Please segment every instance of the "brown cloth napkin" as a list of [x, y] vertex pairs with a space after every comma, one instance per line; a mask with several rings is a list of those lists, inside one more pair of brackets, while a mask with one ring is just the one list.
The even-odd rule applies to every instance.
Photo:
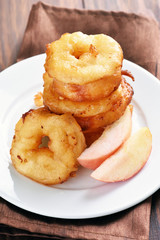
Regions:
[[[121, 12], [112, 12], [68, 9], [52, 7], [42, 3], [38, 3], [32, 7], [23, 41], [19, 55], [17, 60], [21, 60], [28, 57], [45, 52], [47, 43], [59, 38], [63, 33], [68, 32], [81, 31], [88, 34], [104, 33], [111, 36], [121, 44], [124, 52], [124, 57], [142, 66], [158, 77], [160, 78], [160, 62], [157, 61], [160, 59], [160, 42], [158, 25], [156, 21], [143, 16]], [[150, 219], [151, 197], [142, 203], [125, 211], [111, 215], [92, 219], [76, 220], [70, 220], [51, 218], [37, 215], [21, 209], [9, 203], [0, 198], [0, 239], [58, 239], [79, 239], [100, 240], [145, 239], [149, 239], [149, 227]]]

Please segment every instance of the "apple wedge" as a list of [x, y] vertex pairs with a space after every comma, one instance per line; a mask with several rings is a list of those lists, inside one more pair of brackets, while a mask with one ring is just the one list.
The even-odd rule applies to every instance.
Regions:
[[93, 170], [100, 166], [101, 163], [108, 157], [112, 154], [127, 140], [131, 133], [132, 123], [132, 115], [130, 107], [128, 106], [125, 112], [121, 118], [106, 128], [102, 134], [99, 139], [98, 139], [93, 143], [92, 143], [90, 147], [85, 149], [82, 153], [78, 158], [79, 163], [84, 167], [88, 168]]
[[92, 172], [91, 177], [98, 180], [106, 182], [113, 182], [124, 181], [132, 177], [140, 171], [147, 161], [150, 155], [152, 147], [152, 136], [150, 130], [146, 127], [144, 127], [139, 130], [124, 143], [118, 151], [103, 162], [96, 170]]

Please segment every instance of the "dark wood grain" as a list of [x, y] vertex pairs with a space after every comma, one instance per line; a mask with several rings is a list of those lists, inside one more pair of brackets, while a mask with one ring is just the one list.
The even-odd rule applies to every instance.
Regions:
[[158, 0], [116, 0], [99, 0], [101, 1], [93, 0], [84, 0], [84, 4], [85, 8], [90, 9], [98, 9], [110, 11], [122, 11], [131, 12], [139, 14], [152, 15], [150, 16], [155, 17], [160, 23], [160, 1]]
[[[31, 9], [31, 5], [39, 1], [37, 0], [0, 0], [0, 56], [0, 71], [13, 64], [16, 60], [19, 49], [22, 41], [28, 18]], [[81, 8], [90, 9], [100, 9], [110, 11], [124, 11], [150, 15], [156, 18], [160, 24], [160, 0], [98, 0], [43, 0], [43, 2], [52, 5], [61, 7], [76, 8], [83, 9]], [[150, 236], [150, 240], [156, 240], [160, 239], [160, 189], [152, 196], [152, 209], [151, 213]]]
[[150, 240], [159, 240], [160, 238], [160, 190], [156, 192], [152, 197], [152, 206], [150, 227]]

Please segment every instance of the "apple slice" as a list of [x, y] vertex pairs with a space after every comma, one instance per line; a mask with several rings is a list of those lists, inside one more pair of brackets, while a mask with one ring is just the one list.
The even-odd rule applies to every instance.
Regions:
[[103, 162], [96, 170], [92, 172], [91, 177], [98, 180], [106, 182], [113, 182], [124, 181], [132, 177], [137, 173], [140, 171], [147, 161], [150, 155], [152, 147], [152, 136], [150, 130], [146, 127], [144, 127], [139, 130], [124, 143], [118, 151]]
[[127, 140], [131, 133], [132, 123], [132, 115], [130, 107], [128, 106], [125, 112], [121, 118], [106, 128], [102, 134], [99, 139], [98, 139], [93, 143], [92, 143], [90, 147], [85, 149], [82, 153], [78, 158], [79, 163], [83, 166], [90, 169], [95, 169], [100, 166], [101, 163], [108, 157], [112, 154]]

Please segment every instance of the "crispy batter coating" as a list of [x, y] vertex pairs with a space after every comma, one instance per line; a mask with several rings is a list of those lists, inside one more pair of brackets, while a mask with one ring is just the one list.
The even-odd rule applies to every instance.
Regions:
[[124, 80], [122, 84], [121, 83], [122, 89], [122, 94], [121, 96], [116, 103], [112, 105], [111, 109], [108, 110], [108, 111], [98, 114], [94, 116], [86, 117], [75, 117], [77, 121], [84, 131], [85, 130], [90, 129], [94, 129], [104, 127], [112, 123], [120, 118], [123, 114], [126, 108], [131, 101], [132, 100], [133, 92], [131, 85]]
[[103, 34], [91, 35], [87, 35], [80, 32], [76, 32], [71, 34], [67, 33], [62, 35], [60, 39], [51, 43], [47, 45], [45, 68], [46, 71], [53, 80], [53, 86], [58, 94], [73, 101], [79, 101], [94, 100], [102, 98], [107, 96], [116, 88], [117, 88], [121, 81], [121, 70], [123, 57], [123, 53], [121, 48], [119, 44], [112, 38], [108, 36]]
[[44, 80], [44, 86], [43, 97], [44, 105], [46, 105], [52, 111], [58, 114], [60, 114], [68, 112], [72, 113], [74, 116], [79, 117], [88, 117], [96, 115], [106, 111], [110, 110], [112, 106], [116, 104], [116, 103], [122, 96], [122, 89], [121, 85], [124, 85], [124, 80], [122, 80], [122, 84], [118, 87], [118, 89], [113, 92], [107, 97], [94, 101], [76, 102], [65, 99], [57, 94], [52, 87], [52, 80], [48, 75], [46, 72], [43, 76]]
[[[109, 77], [104, 76], [106, 77], [97, 80], [93, 82], [82, 85], [74, 84], [64, 83], [55, 79], [52, 80], [53, 84], [53, 91], [57, 92], [61, 97], [66, 98], [72, 101], [78, 101], [76, 102], [86, 101], [90, 101], [99, 100], [99, 99], [108, 97], [112, 92], [118, 88], [121, 82], [121, 76], [117, 74]], [[125, 75], [129, 77], [134, 81], [134, 77], [130, 72], [126, 70], [122, 70], [120, 75]]]
[[53, 85], [54, 91], [55, 91], [61, 96], [72, 101], [78, 102], [87, 101], [95, 101], [108, 96], [118, 87], [121, 81], [121, 76], [120, 74], [118, 75], [113, 75], [109, 77], [106, 76], [93, 82], [82, 85], [66, 83], [64, 83], [55, 79], [53, 81]]
[[[16, 125], [15, 130], [15, 135], [12, 142], [12, 146], [10, 152], [12, 161], [15, 168], [23, 175], [43, 184], [49, 185], [61, 183], [67, 180], [70, 176], [74, 176], [78, 168], [77, 158], [85, 148], [85, 139], [80, 127], [77, 123], [75, 119], [69, 114], [58, 115], [51, 113], [48, 109], [44, 108], [40, 108], [35, 110], [31, 110], [23, 115], [20, 119]], [[48, 146], [41, 146], [41, 143], [44, 137], [48, 136]]]
[[43, 105], [43, 93], [42, 92], [38, 92], [34, 97], [34, 102], [37, 107], [42, 107]]

